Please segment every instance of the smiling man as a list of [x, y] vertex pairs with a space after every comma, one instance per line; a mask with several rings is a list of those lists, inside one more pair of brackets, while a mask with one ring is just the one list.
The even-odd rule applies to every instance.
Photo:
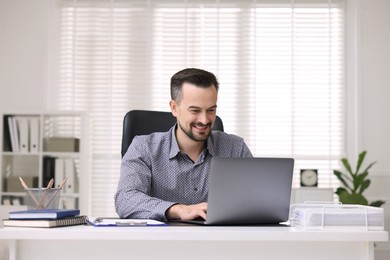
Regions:
[[129, 147], [122, 160], [121, 173], [115, 198], [116, 211], [121, 218], [144, 218], [166, 221], [172, 219], [179, 219], [186, 220], [200, 218], [206, 219], [209, 176], [211, 158], [215, 156], [222, 157], [253, 157], [243, 138], [222, 132], [212, 130], [216, 118], [217, 102], [219, 84], [214, 74], [204, 70], [190, 68], [179, 71], [171, 77], [171, 100], [169, 104], [173, 115], [177, 118], [177, 123], [167, 132], [135, 137]]

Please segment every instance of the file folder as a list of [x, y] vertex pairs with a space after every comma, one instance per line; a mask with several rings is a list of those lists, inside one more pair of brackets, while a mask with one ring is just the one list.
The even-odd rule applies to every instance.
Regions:
[[76, 178], [74, 160], [71, 158], [66, 158], [68, 159], [64, 159], [64, 163], [65, 175], [64, 177], [67, 177], [67, 182], [65, 186], [63, 187], [67, 186], [66, 187], [64, 191], [66, 193], [74, 193], [75, 191], [75, 180]]
[[27, 117], [16, 117], [14, 118], [17, 122], [17, 124], [19, 128], [20, 144], [20, 152], [24, 153], [28, 153], [29, 151], [29, 122]]
[[30, 131], [30, 139], [29, 137], [30, 143], [30, 152], [35, 153], [39, 152], [39, 118], [37, 117], [32, 117], [29, 119]]
[[[64, 159], [62, 158], [55, 158], [55, 167], [54, 174], [55, 186], [57, 189], [60, 185], [61, 181], [65, 178], [64, 169]], [[66, 186], [65, 184], [62, 188], [62, 193], [65, 193], [66, 191]]]
[[19, 139], [18, 132], [16, 122], [13, 116], [9, 116], [8, 119], [8, 125], [10, 134], [12, 151], [15, 152], [19, 152], [19, 142], [18, 137]]

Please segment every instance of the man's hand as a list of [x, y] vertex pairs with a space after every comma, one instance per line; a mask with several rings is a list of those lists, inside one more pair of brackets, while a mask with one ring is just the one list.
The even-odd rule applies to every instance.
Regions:
[[207, 209], [207, 204], [208, 203], [204, 202], [199, 204], [189, 205], [177, 204], [172, 206], [167, 210], [166, 215], [168, 219], [169, 219], [191, 220], [200, 217], [204, 219], [206, 219]]

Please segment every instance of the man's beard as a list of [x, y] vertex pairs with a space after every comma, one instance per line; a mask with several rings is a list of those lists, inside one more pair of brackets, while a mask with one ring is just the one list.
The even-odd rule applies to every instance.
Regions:
[[[187, 130], [178, 122], [178, 124], [182, 131], [192, 140], [198, 142], [202, 142], [206, 141], [211, 134], [211, 123], [204, 125], [200, 123], [194, 123], [190, 124], [190, 128], [191, 129]], [[205, 134], [206, 135], [199, 136], [195, 136], [195, 135], [192, 131], [192, 127], [195, 125], [197, 125], [202, 127], [207, 126], [209, 127], [205, 130]], [[206, 130], [207, 131], [209, 132], [206, 133]]]

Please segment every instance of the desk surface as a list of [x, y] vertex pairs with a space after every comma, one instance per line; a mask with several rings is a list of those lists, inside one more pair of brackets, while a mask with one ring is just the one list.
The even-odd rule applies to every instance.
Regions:
[[229, 227], [175, 226], [137, 227], [103, 227], [81, 226], [73, 226], [71, 227], [49, 228], [19, 228], [9, 227], [0, 229], [0, 239], [23, 240], [43, 240], [47, 239], [54, 240], [133, 240], [142, 241], [146, 240], [161, 241], [256, 241], [388, 241], [388, 232], [384, 231], [297, 231], [289, 227]]
[[225, 227], [180, 226], [132, 227], [107, 227], [73, 226], [58, 228], [0, 228], [0, 239], [9, 240], [10, 252], [9, 260], [25, 259], [36, 260], [52, 259], [54, 254], [57, 260], [79, 259], [82, 255], [88, 255], [88, 258], [98, 260], [108, 259], [127, 260], [131, 255], [131, 259], [152, 259], [169, 260], [176, 259], [197, 260], [207, 254], [205, 259], [226, 260], [244, 259], [249, 260], [267, 259], [280, 260], [291, 259], [310, 260], [314, 259], [319, 260], [339, 259], [348, 260], [374, 260], [374, 241], [388, 241], [388, 232], [384, 231], [295, 231], [289, 227]]

